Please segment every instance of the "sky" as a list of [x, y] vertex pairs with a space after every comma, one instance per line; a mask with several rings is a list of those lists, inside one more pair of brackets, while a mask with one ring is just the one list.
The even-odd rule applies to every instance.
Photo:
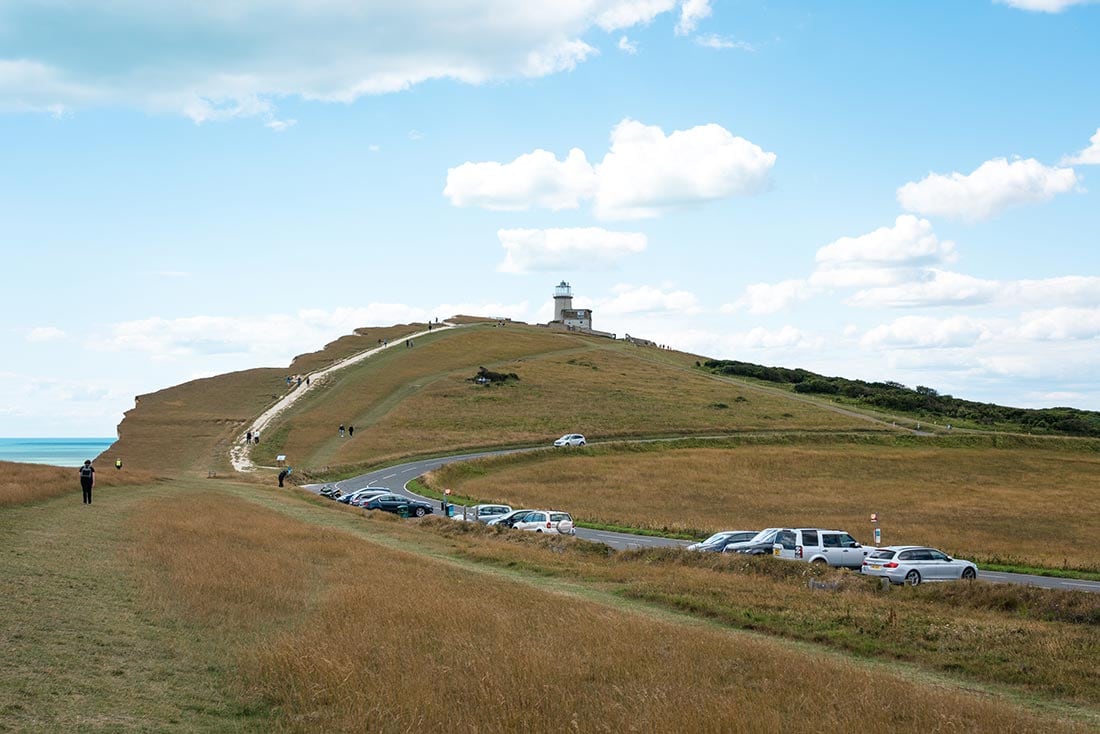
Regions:
[[256, 367], [280, 367], [354, 329], [470, 314], [546, 323], [552, 317], [554, 285], [570, 282], [576, 308], [593, 308], [593, 327], [704, 355], [930, 388], [961, 398], [1024, 407], [1100, 408], [1100, 4], [1086, 0], [876, 0], [753, 2], [737, 0], [227, 0], [217, 3], [123, 0], [0, 0], [0, 309], [0, 436], [111, 436], [136, 396], [200, 377]]

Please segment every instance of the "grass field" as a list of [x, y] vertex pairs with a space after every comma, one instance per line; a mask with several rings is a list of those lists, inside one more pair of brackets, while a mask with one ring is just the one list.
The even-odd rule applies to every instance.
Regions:
[[[1072, 690], [1050, 699], [1040, 684], [1023, 698], [998, 685], [965, 692], [951, 677], [885, 662], [867, 666], [813, 645], [787, 643], [671, 612], [671, 600], [639, 601], [607, 590], [608, 583], [627, 583], [644, 568], [679, 583], [677, 589], [650, 585], [655, 593], [682, 597], [734, 572], [678, 567], [658, 558], [614, 557], [562, 538], [560, 548], [531, 536], [518, 540], [466, 532], [454, 537], [455, 524], [404, 522], [375, 518], [256, 486], [192, 479], [144, 487], [106, 488], [92, 508], [63, 497], [0, 510], [0, 632], [5, 643], [5, 663], [0, 669], [0, 727], [16, 730], [381, 731], [774, 731], [810, 719], [834, 731], [1084, 731], [1097, 721], [1088, 709], [1055, 702], [1077, 696]], [[786, 594], [785, 604], [818, 597], [776, 579], [763, 592]], [[1040, 640], [1054, 623], [1032, 622], [1028, 634]], [[861, 604], [845, 593], [829, 597], [829, 606]], [[1023, 626], [1001, 616], [1008, 640]], [[984, 626], [979, 615], [962, 612], [966, 625]], [[904, 626], [917, 607], [897, 607]], [[905, 594], [909, 605], [942, 605]], [[512, 551], [512, 571], [498, 555]], [[593, 577], [591, 584], [580, 583], [577, 569]]]
[[687, 448], [560, 451], [500, 458], [446, 467], [430, 476], [431, 485], [449, 487], [458, 495], [521, 506], [549, 505], [571, 511], [577, 519], [609, 524], [702, 534], [730, 528], [823, 527], [846, 529], [864, 543], [871, 543], [870, 512], [878, 513], [884, 544], [929, 544], [966, 558], [1013, 560], [1032, 566], [1100, 571], [1100, 537], [1096, 532], [1095, 509], [1100, 501], [1100, 452], [1019, 448], [1007, 449], [952, 447], [949, 439], [857, 438], [849, 442], [766, 445], [748, 443], [730, 448]]

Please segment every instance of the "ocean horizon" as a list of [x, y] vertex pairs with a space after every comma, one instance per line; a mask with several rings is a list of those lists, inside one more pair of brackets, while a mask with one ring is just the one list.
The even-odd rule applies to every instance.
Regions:
[[65, 467], [76, 467], [82, 465], [85, 459], [94, 459], [117, 440], [113, 438], [0, 438], [0, 461], [41, 464]]

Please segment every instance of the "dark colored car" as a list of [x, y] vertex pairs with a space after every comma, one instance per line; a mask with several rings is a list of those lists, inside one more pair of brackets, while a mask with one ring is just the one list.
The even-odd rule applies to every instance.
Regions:
[[332, 499], [337, 499], [342, 495], [339, 489], [333, 485], [325, 485], [319, 492], [320, 496], [326, 497]]
[[731, 543], [726, 545], [722, 552], [731, 553], [740, 553], [750, 555], [772, 555], [775, 539], [781, 528], [768, 528], [759, 532], [752, 539], [738, 543]]
[[489, 522], [487, 524], [493, 526], [500, 526], [508, 528], [513, 528], [516, 523], [524, 519], [526, 515], [534, 511], [530, 509], [523, 509], [521, 510], [515, 510]]
[[400, 495], [391, 493], [374, 496], [361, 506], [368, 510], [380, 510], [399, 514], [404, 507], [408, 514], [419, 518], [432, 513], [432, 506], [425, 502]]

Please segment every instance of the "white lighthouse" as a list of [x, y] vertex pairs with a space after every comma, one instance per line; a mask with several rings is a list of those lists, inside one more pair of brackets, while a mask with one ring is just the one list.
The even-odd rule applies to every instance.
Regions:
[[573, 309], [572, 304], [572, 288], [564, 279], [559, 285], [555, 287], [554, 298], [555, 307], [553, 324], [559, 324], [572, 331], [592, 331], [592, 309]]
[[564, 279], [559, 285], [555, 287], [554, 298], [554, 321], [563, 322], [563, 312], [567, 310], [572, 310], [572, 291], [571, 287]]

